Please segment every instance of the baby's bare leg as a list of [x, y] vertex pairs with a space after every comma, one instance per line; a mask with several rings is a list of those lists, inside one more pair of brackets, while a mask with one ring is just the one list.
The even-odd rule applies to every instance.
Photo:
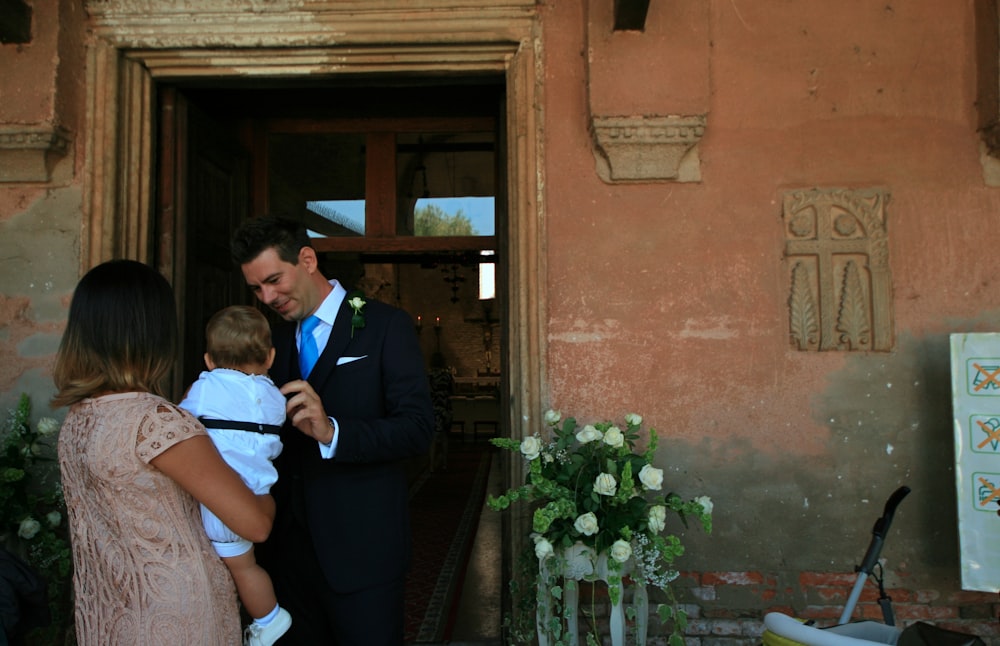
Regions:
[[275, 608], [277, 602], [271, 579], [265, 570], [256, 563], [253, 548], [242, 555], [231, 557], [223, 557], [222, 559], [229, 569], [233, 578], [239, 597], [245, 609], [252, 618], [260, 618], [265, 616]]

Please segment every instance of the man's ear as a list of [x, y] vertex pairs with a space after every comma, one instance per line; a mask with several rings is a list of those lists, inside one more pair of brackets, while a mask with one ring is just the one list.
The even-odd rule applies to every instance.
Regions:
[[274, 362], [276, 351], [274, 347], [272, 347], [269, 352], [268, 357], [264, 365], [265, 370], [269, 370]]
[[308, 273], [312, 273], [316, 271], [318, 267], [318, 259], [315, 250], [311, 247], [305, 246], [300, 249], [299, 256], [299, 263], [303, 264]]

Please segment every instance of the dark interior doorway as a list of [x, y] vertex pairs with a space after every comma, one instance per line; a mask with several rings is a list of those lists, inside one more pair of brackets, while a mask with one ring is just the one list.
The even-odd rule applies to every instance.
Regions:
[[[479, 282], [478, 267], [485, 262], [501, 267], [505, 261], [502, 245], [506, 216], [503, 172], [505, 147], [500, 126], [504, 97], [502, 78], [478, 78], [390, 86], [358, 85], [339, 87], [211, 87], [178, 85], [160, 88], [160, 165], [157, 262], [178, 277], [179, 304], [185, 314], [184, 357], [176, 386], [190, 382], [200, 369], [202, 352], [200, 338], [204, 323], [214, 310], [234, 302], [249, 302], [249, 295], [228, 263], [227, 234], [243, 218], [272, 214], [299, 220], [312, 230], [328, 274], [348, 284], [396, 282], [389, 289], [370, 295], [404, 307], [413, 317], [442, 316], [422, 308], [420, 294], [400, 292], [415, 267], [439, 267], [452, 274], [440, 276], [451, 299], [471, 297], [478, 302], [480, 294], [456, 290], [455, 278]], [[500, 285], [488, 303], [461, 303], [459, 321], [498, 320], [506, 297]], [[473, 359], [458, 364], [473, 379], [486, 367]], [[488, 372], [499, 371], [502, 352], [492, 352]], [[468, 331], [454, 330], [456, 339], [466, 337]]]
[[[177, 398], [202, 369], [204, 325], [216, 310], [234, 303], [252, 303], [254, 299], [229, 261], [228, 235], [241, 220], [272, 213], [301, 221], [313, 232], [326, 275], [407, 310], [414, 319], [428, 365], [434, 352], [441, 352], [456, 374], [456, 409], [475, 411], [459, 417], [452, 442], [479, 441], [500, 432], [504, 363], [502, 315], [508, 296], [499, 268], [506, 263], [505, 93], [503, 76], [461, 78], [426, 78], [384, 83], [377, 79], [355, 79], [348, 83], [278, 83], [248, 87], [236, 81], [176, 83], [158, 86], [158, 206], [156, 224], [156, 263], [174, 278], [182, 320], [182, 359], [175, 373], [174, 394]], [[493, 217], [448, 210], [447, 200], [488, 199]], [[481, 293], [480, 283], [486, 273], [499, 280], [492, 295]], [[415, 479], [426, 466], [414, 463]]]

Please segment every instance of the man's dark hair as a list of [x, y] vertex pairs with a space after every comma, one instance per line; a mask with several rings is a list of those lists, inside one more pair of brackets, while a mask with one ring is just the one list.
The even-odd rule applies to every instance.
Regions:
[[274, 217], [262, 217], [245, 220], [233, 234], [230, 247], [232, 261], [238, 266], [251, 262], [264, 251], [269, 248], [274, 248], [280, 259], [293, 265], [297, 265], [300, 250], [304, 247], [312, 247], [310, 239], [304, 226], [290, 220]]

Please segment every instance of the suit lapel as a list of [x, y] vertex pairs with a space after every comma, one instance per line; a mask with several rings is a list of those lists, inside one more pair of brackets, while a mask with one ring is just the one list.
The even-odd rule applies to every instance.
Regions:
[[326, 345], [312, 371], [308, 380], [316, 390], [327, 380], [334, 370], [338, 360], [343, 354], [351, 339], [351, 319], [353, 313], [345, 297], [341, 304], [332, 330]]
[[279, 386], [292, 380], [299, 378], [298, 355], [295, 343], [296, 323], [283, 322], [272, 337], [276, 352], [276, 357], [284, 359], [275, 361], [270, 371], [273, 381]]

